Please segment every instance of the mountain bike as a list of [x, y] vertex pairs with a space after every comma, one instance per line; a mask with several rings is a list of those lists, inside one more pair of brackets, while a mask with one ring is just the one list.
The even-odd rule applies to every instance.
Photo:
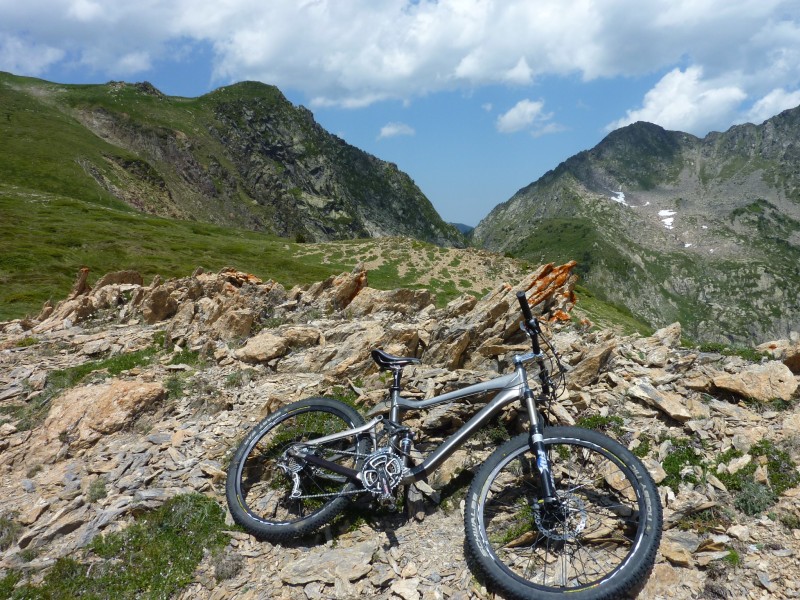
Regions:
[[[266, 417], [251, 430], [235, 452], [227, 473], [226, 496], [234, 520], [250, 533], [274, 543], [309, 534], [333, 520], [354, 497], [368, 493], [380, 504], [394, 505], [398, 488], [429, 477], [454, 451], [511, 403], [519, 401], [530, 422], [526, 430], [495, 449], [475, 474], [466, 496], [465, 517], [466, 547], [469, 559], [504, 596], [522, 599], [551, 599], [569, 597], [582, 600], [615, 598], [635, 591], [645, 582], [653, 566], [663, 527], [659, 496], [653, 480], [640, 460], [618, 442], [596, 431], [575, 427], [550, 425], [545, 408], [556, 399], [558, 389], [564, 384], [565, 372], [552, 345], [543, 335], [523, 292], [516, 293], [524, 317], [520, 325], [531, 341], [531, 352], [513, 356], [514, 372], [424, 400], [414, 400], [402, 397], [401, 380], [404, 367], [420, 363], [419, 358], [395, 356], [375, 348], [370, 354], [380, 369], [392, 373], [388, 416], [378, 415], [368, 421], [344, 402], [328, 398], [310, 398], [289, 404]], [[419, 410], [493, 392], [492, 399], [416, 465], [411, 453], [416, 433], [402, 423], [402, 412], [411, 409]], [[529, 385], [526, 364], [538, 366], [538, 394]]]

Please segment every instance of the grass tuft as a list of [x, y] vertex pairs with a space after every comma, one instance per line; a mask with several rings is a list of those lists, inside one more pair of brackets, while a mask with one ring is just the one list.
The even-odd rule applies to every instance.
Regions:
[[[145, 598], [168, 598], [190, 583], [194, 572], [207, 550], [216, 556], [228, 544], [224, 511], [214, 500], [198, 494], [176, 496], [156, 510], [143, 516], [125, 530], [95, 538], [89, 549], [75, 557], [59, 559], [46, 575], [40, 585], [24, 584], [5, 596], [13, 599], [32, 598], [114, 598], [118, 600]], [[11, 588], [21, 580], [20, 573], [10, 572], [0, 583], [0, 589]]]

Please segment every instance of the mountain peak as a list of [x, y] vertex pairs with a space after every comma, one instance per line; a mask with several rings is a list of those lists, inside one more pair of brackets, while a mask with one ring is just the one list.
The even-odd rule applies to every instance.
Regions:
[[475, 229], [473, 242], [535, 261], [579, 260], [578, 270], [597, 295], [628, 307], [635, 315], [657, 326], [680, 319], [691, 337], [722, 342], [751, 343], [754, 339], [783, 336], [800, 327], [800, 274], [795, 266], [800, 263], [800, 107], [784, 112], [758, 126], [746, 123], [701, 139], [679, 131], [669, 131], [653, 123], [637, 122], [612, 132], [595, 147], [575, 155], [495, 208]]
[[[103, 85], [61, 85], [0, 74], [0, 103], [8, 109], [0, 157], [0, 172], [12, 174], [6, 183], [106, 203], [124, 203], [144, 213], [263, 231], [306, 242], [365, 237], [407, 236], [442, 245], [464, 245], [462, 234], [444, 222], [424, 194], [407, 175], [390, 164], [344, 142], [321, 127], [307, 108], [294, 106], [276, 86], [248, 80], [220, 88], [195, 99], [167, 97], [148, 82], [131, 84], [113, 81]], [[50, 180], [36, 176], [44, 164], [62, 174]], [[30, 120], [26, 112], [35, 111], [39, 118]], [[27, 170], [16, 167], [21, 164], [36, 165]]]

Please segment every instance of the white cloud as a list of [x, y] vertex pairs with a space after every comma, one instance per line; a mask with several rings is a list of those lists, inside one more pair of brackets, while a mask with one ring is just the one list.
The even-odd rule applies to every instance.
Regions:
[[691, 132], [706, 133], [709, 123], [729, 122], [747, 95], [740, 87], [720, 81], [703, 79], [703, 68], [694, 65], [685, 70], [675, 69], [668, 73], [645, 95], [643, 106], [638, 109], [628, 111], [625, 117], [606, 127], [610, 130], [639, 121], [645, 121], [657, 124], [667, 129], [674, 129]]
[[5, 35], [0, 31], [0, 70], [36, 76], [41, 74], [50, 66], [62, 60], [64, 52], [60, 49], [37, 43], [12, 35]]
[[[555, 122], [551, 122], [539, 126], [531, 131], [533, 137], [537, 138], [542, 136], [561, 132], [567, 130], [567, 128], [560, 124]], [[552, 115], [552, 112], [548, 117], [549, 119]]]
[[759, 124], [771, 117], [787, 109], [800, 105], [800, 90], [789, 92], [782, 88], [778, 88], [773, 90], [756, 102], [747, 114], [746, 120], [755, 124]]
[[[660, 72], [669, 72], [626, 120], [656, 116], [669, 125], [685, 113], [698, 131], [725, 120], [712, 112], [721, 108], [729, 118], [741, 94], [760, 99], [777, 89], [797, 89], [800, 84], [800, 18], [795, 0], [578, 0], [567, 5], [561, 0], [383, 0], [156, 0], [125, 2], [121, 0], [0, 0], [0, 65], [22, 74], [37, 74], [57, 63], [77, 65], [110, 78], [141, 72], [161, 63], [180, 60], [174, 51], [175, 46], [202, 44], [212, 49], [214, 81], [217, 85], [245, 79], [256, 79], [302, 92], [317, 106], [361, 107], [388, 99], [406, 100], [445, 90], [470, 90], [489, 85], [529, 86], [550, 76], [583, 79], [648, 76]], [[23, 39], [27, 54], [8, 41]]]
[[532, 70], [529, 66], [525, 58], [521, 57], [515, 66], [511, 69], [507, 71], [504, 77], [507, 82], [517, 84], [523, 85], [531, 83], [532, 79]]
[[533, 101], [525, 99], [520, 101], [513, 107], [505, 113], [499, 116], [496, 123], [497, 130], [503, 133], [512, 133], [542, 125], [552, 117], [552, 114], [544, 113], [544, 101]]
[[103, 15], [103, 8], [99, 3], [88, 0], [75, 0], [69, 7], [67, 12], [68, 16], [80, 21], [92, 21]]
[[116, 70], [123, 74], [136, 74], [146, 71], [152, 66], [149, 54], [145, 52], [133, 52], [120, 57], [118, 61], [117, 60]]
[[411, 136], [415, 135], [415, 130], [408, 125], [400, 122], [392, 122], [383, 126], [381, 129], [377, 139], [382, 139], [400, 136]]

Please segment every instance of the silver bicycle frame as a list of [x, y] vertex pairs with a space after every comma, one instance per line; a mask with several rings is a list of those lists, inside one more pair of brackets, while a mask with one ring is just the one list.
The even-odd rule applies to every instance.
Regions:
[[[404, 485], [426, 478], [448, 458], [462, 444], [493, 417], [501, 409], [515, 400], [522, 400], [528, 387], [526, 370], [522, 362], [542, 356], [533, 353], [514, 357], [515, 371], [510, 374], [463, 388], [424, 400], [411, 400], [400, 396], [399, 390], [393, 388], [390, 395], [391, 407], [391, 420], [399, 424], [400, 410], [424, 409], [448, 402], [459, 400], [469, 396], [497, 391], [496, 395], [453, 434], [433, 450], [419, 465], [407, 470], [400, 483]], [[368, 432], [384, 419], [379, 415], [364, 425], [303, 443], [303, 447], [310, 447], [354, 435]], [[535, 419], [536, 406], [532, 403], [526, 403], [530, 419]]]

